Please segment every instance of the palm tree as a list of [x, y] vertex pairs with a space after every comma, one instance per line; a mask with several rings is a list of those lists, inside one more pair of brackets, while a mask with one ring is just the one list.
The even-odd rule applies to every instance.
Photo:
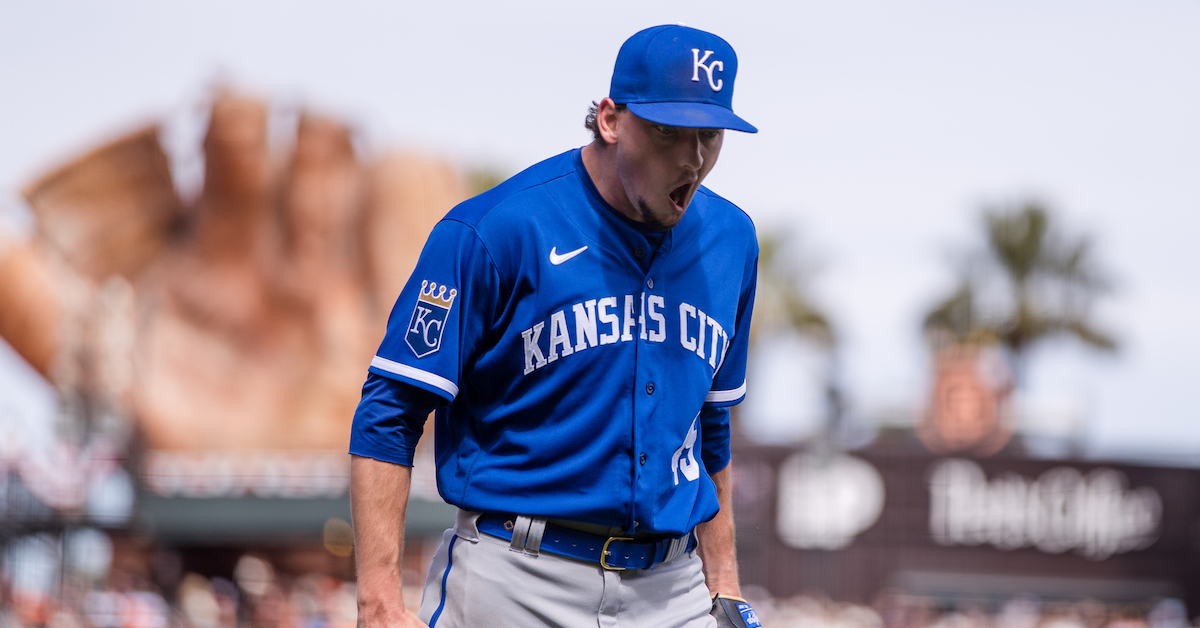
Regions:
[[760, 235], [759, 246], [758, 279], [751, 342], [756, 342], [763, 333], [769, 336], [790, 331], [812, 341], [825, 349], [833, 348], [835, 337], [827, 316], [814, 305], [808, 294], [806, 276], [797, 260], [787, 259], [786, 250], [791, 250], [792, 239], [773, 234]]
[[840, 429], [844, 405], [837, 369], [836, 352], [837, 338], [828, 317], [811, 299], [808, 289], [809, 265], [789, 254], [796, 250], [795, 238], [775, 232], [770, 234], [760, 233], [758, 272], [754, 315], [750, 338], [752, 351], [763, 342], [787, 334], [794, 334], [812, 342], [826, 354], [827, 366], [823, 385], [826, 404], [826, 422], [825, 434], [827, 438]]
[[1108, 351], [1116, 349], [1114, 337], [1094, 326], [1090, 311], [1093, 300], [1111, 289], [1110, 283], [1095, 262], [1090, 238], [1086, 236], [1069, 236], [1059, 232], [1052, 223], [1050, 212], [1037, 202], [1027, 202], [1019, 206], [985, 211], [983, 217], [986, 240], [986, 250], [969, 263], [956, 289], [927, 313], [923, 326], [936, 348], [953, 343], [997, 343], [1009, 352], [1016, 381], [1021, 384], [1030, 347], [1053, 337], [1064, 336], [1073, 337], [1092, 347]]

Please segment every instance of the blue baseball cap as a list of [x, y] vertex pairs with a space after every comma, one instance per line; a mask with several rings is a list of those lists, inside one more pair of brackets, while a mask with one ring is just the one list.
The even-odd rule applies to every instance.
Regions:
[[722, 128], [755, 133], [758, 129], [732, 112], [732, 98], [737, 66], [737, 57], [732, 47], [719, 36], [682, 25], [661, 25], [642, 30], [625, 41], [618, 54], [611, 83], [609, 97], [618, 104], [624, 104], [637, 116], [654, 123], [691, 128]]

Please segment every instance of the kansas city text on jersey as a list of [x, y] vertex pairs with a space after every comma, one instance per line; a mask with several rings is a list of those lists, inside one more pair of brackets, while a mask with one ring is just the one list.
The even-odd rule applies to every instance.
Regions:
[[[664, 296], [642, 293], [638, 295], [611, 296], [583, 301], [552, 313], [548, 318], [521, 332], [524, 352], [524, 376], [557, 360], [592, 347], [633, 341], [635, 330], [639, 339], [654, 343], [664, 342], [668, 335], [668, 323]], [[723, 325], [695, 306], [682, 301], [678, 307], [678, 339], [682, 347], [708, 363], [715, 373], [723, 361], [729, 346], [729, 337]]]

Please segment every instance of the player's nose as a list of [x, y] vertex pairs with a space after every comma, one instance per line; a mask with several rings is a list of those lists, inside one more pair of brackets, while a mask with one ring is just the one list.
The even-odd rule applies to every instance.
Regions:
[[704, 162], [703, 145], [700, 138], [699, 129], [684, 129], [680, 136], [676, 149], [679, 156], [680, 165], [690, 169], [699, 171]]

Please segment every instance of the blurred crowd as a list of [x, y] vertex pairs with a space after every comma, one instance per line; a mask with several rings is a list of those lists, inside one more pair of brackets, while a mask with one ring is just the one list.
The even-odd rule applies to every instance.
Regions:
[[[317, 573], [299, 575], [280, 573], [269, 561], [249, 553], [241, 557], [230, 577], [208, 577], [195, 573], [184, 573], [169, 591], [143, 578], [115, 569], [98, 579], [95, 570], [69, 569], [66, 578], [55, 572], [55, 567], [28, 560], [29, 550], [15, 560], [11, 545], [0, 568], [0, 628], [353, 628], [357, 622], [355, 582]], [[1190, 624], [1183, 603], [1175, 599], [1150, 600], [1140, 604], [1113, 605], [1094, 601], [1044, 601], [1030, 595], [1004, 599], [949, 602], [895, 591], [884, 592], [870, 605], [837, 602], [819, 595], [803, 595], [784, 599], [774, 598], [762, 588], [749, 587], [745, 592], [767, 628], [1189, 628]], [[418, 586], [404, 591], [409, 604], [417, 604], [420, 594]], [[405, 574], [410, 582], [419, 582], [419, 574]]]
[[28, 587], [30, 577], [8, 572], [11, 560], [0, 573], [0, 628], [232, 628], [248, 626], [278, 628], [354, 628], [357, 619], [355, 583], [316, 573], [295, 576], [276, 573], [268, 561], [247, 554], [239, 561], [232, 578], [218, 577], [209, 578], [196, 573], [185, 573], [170, 593], [143, 578], [116, 569], [99, 582], [78, 571], [46, 587]]

